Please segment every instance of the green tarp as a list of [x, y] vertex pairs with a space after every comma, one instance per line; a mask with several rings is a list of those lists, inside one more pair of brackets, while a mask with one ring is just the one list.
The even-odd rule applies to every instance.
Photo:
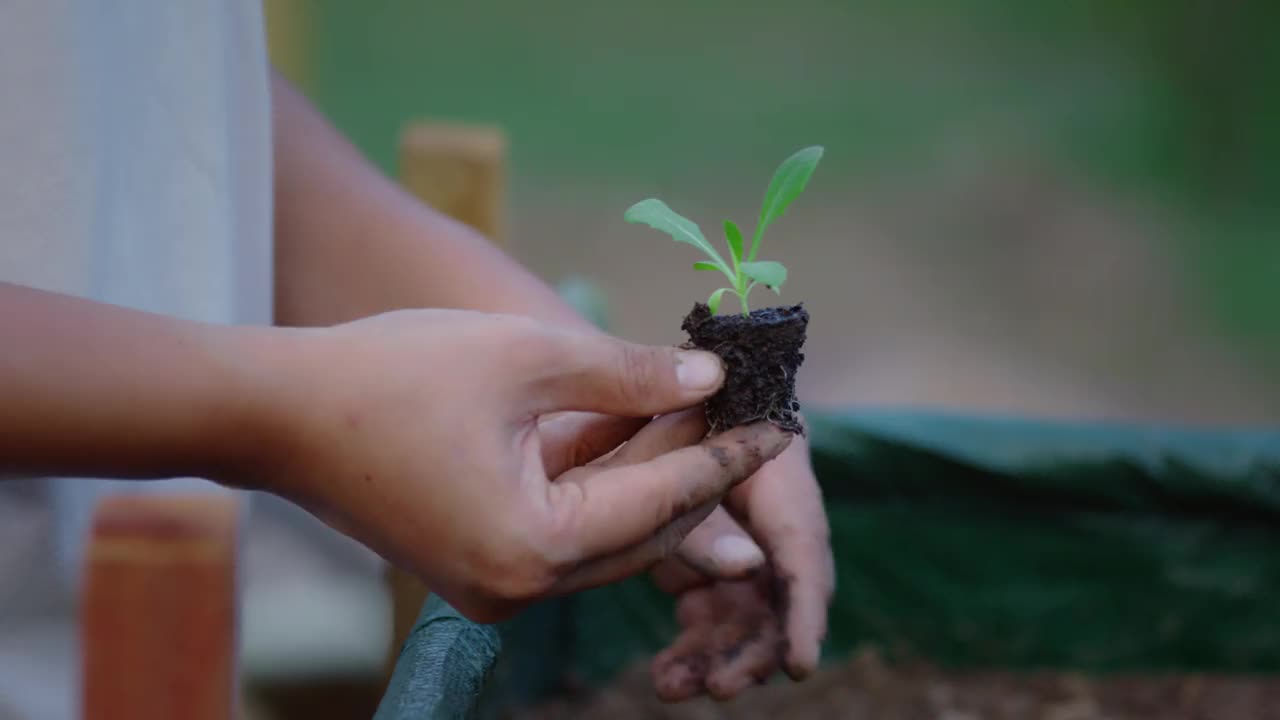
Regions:
[[[863, 643], [874, 642], [892, 655], [919, 657], [950, 666], [1016, 668], [1049, 667], [1096, 671], [1143, 669], [1280, 671], [1280, 429], [1209, 430], [1055, 422], [923, 413], [860, 412], [811, 416], [814, 463], [826, 497], [839, 576], [826, 654], [839, 658]], [[675, 634], [670, 602], [641, 578], [541, 606], [500, 629], [506, 649], [487, 684], [482, 707], [488, 712], [553, 691], [566, 672], [592, 683], [606, 682], [624, 666], [653, 652]], [[469, 692], [439, 687], [436, 692]]]

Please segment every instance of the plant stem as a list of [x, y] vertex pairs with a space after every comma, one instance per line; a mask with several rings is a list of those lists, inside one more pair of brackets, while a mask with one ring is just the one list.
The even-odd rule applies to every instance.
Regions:
[[739, 297], [741, 302], [743, 314], [745, 316], [749, 316], [750, 312], [749, 306], [746, 293], [736, 293]]

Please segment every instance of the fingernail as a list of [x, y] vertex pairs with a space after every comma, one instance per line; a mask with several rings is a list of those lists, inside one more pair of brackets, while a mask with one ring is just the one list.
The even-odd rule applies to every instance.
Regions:
[[676, 354], [677, 365], [676, 369], [677, 381], [683, 388], [693, 391], [708, 391], [718, 386], [721, 381], [724, 371], [719, 357], [711, 353], [698, 351], [683, 351]]
[[725, 535], [716, 539], [712, 546], [712, 554], [716, 564], [722, 567], [746, 570], [763, 564], [765, 559], [761, 550], [755, 543], [748, 539], [737, 535]]

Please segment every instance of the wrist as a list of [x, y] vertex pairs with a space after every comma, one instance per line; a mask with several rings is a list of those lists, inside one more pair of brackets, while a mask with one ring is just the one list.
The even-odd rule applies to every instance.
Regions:
[[293, 399], [298, 376], [297, 339], [305, 330], [253, 327], [218, 328], [211, 349], [214, 382], [210, 384], [209, 414], [212, 424], [207, 433], [206, 477], [226, 486], [275, 492], [279, 481], [279, 468], [295, 433], [297, 403]]

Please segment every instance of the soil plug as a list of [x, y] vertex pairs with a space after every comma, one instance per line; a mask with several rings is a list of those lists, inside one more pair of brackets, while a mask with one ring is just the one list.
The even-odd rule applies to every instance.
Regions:
[[[732, 220], [724, 221], [728, 261], [705, 238], [698, 225], [675, 212], [661, 200], [650, 198], [635, 204], [623, 216], [627, 222], [645, 224], [701, 251], [707, 259], [694, 262], [694, 270], [722, 273], [730, 283], [712, 292], [706, 303], [696, 303], [681, 325], [690, 338], [686, 346], [715, 352], [726, 364], [726, 380], [722, 389], [705, 403], [712, 434], [764, 419], [791, 433], [803, 433], [795, 391], [795, 377], [804, 357], [802, 352], [809, 316], [801, 304], [751, 310], [747, 299], [752, 289], [761, 284], [780, 295], [788, 270], [779, 262], [757, 260], [764, 229], [779, 218], [804, 189], [822, 157], [822, 146], [804, 148], [782, 162], [769, 184], [749, 248], [745, 245], [742, 233]], [[738, 297], [741, 313], [718, 315], [725, 294]]]

